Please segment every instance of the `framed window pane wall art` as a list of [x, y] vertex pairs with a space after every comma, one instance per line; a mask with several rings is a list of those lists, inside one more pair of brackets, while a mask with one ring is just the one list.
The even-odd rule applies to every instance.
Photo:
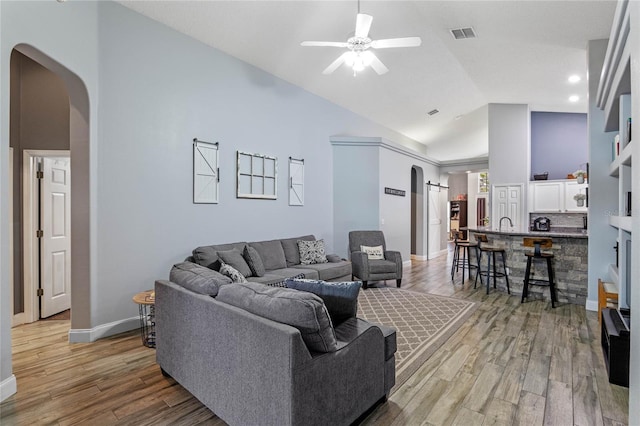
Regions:
[[273, 199], [277, 199], [277, 158], [265, 155], [248, 153], [237, 151], [237, 198]]

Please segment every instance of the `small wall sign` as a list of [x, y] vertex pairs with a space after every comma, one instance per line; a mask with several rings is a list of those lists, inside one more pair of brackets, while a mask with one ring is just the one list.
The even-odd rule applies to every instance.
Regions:
[[400, 196], [404, 197], [406, 193], [404, 190], [395, 189], [386, 187], [384, 189], [385, 194]]

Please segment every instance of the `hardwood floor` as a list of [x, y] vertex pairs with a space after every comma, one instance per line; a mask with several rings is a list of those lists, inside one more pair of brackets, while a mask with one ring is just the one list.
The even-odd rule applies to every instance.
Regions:
[[[537, 301], [521, 304], [519, 298], [494, 291], [487, 296], [483, 289], [474, 290], [472, 280], [461, 285], [459, 275], [453, 285], [449, 275], [450, 255], [429, 261], [416, 261], [405, 273], [403, 289], [474, 300], [480, 305], [469, 320], [384, 404], [379, 407], [362, 423], [368, 425], [481, 425], [485, 424], [524, 425], [628, 425], [628, 390], [608, 383], [599, 342], [600, 336], [596, 314], [576, 305], [561, 305], [552, 310], [549, 302]], [[18, 385], [18, 393], [0, 404], [0, 421], [2, 425], [78, 424], [109, 425], [220, 425], [226, 424], [171, 379], [164, 378], [155, 362], [155, 351], [142, 346], [137, 330], [88, 344], [68, 344], [69, 321], [41, 321], [13, 328], [13, 366]]]

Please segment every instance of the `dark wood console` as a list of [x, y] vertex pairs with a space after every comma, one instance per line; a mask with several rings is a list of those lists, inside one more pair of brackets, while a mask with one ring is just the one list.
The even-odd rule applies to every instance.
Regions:
[[630, 335], [623, 322], [618, 311], [614, 309], [603, 309], [602, 316], [601, 341], [604, 359], [608, 374], [610, 383], [627, 387], [629, 386]]

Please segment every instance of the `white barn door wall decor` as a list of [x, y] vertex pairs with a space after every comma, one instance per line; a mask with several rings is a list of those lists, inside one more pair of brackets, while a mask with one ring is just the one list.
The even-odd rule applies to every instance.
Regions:
[[289, 206], [304, 206], [304, 159], [296, 159], [289, 156]]
[[218, 203], [219, 199], [219, 177], [218, 156], [219, 144], [201, 141], [196, 138], [193, 141], [193, 203]]

